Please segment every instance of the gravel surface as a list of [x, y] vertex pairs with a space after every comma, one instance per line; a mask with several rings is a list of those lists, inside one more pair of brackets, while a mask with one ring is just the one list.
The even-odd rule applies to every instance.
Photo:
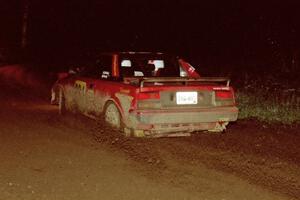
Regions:
[[49, 105], [48, 98], [45, 91], [41, 91], [41, 87], [28, 90], [18, 85], [0, 83], [3, 89], [0, 95], [1, 108], [0, 113], [0, 200], [17, 199], [190, 199], [300, 199], [300, 143], [299, 125], [284, 126], [279, 124], [264, 124], [254, 120], [243, 120], [229, 126], [227, 132], [223, 134], [195, 133], [191, 137], [147, 139], [139, 138], [125, 138], [117, 131], [109, 127], [100, 119], [96, 121], [79, 115], [69, 114], [65, 116], [59, 116], [56, 106]]

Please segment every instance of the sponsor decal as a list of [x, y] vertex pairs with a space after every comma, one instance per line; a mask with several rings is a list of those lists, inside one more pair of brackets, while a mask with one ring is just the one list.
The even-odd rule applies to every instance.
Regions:
[[78, 80], [76, 80], [74, 86], [76, 88], [80, 90], [81, 91], [85, 92], [86, 90], [86, 82]]

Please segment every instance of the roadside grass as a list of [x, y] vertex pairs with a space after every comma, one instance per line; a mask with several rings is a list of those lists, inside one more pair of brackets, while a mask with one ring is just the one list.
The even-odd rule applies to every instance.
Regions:
[[295, 92], [288, 92], [284, 91], [278, 92], [274, 92], [262, 90], [254, 91], [241, 90], [237, 90], [236, 94], [237, 102], [239, 109], [239, 119], [255, 118], [263, 122], [272, 123], [276, 122], [285, 124], [289, 124], [300, 123], [300, 96]]
[[249, 67], [245, 70], [233, 71], [229, 74], [233, 88], [234, 86], [237, 105], [239, 109], [239, 119], [256, 119], [265, 123], [275, 123], [291, 125], [294, 124], [300, 124], [300, 70], [288, 72], [283, 72], [282, 69], [272, 68], [272, 71], [268, 70], [263, 70], [265, 67]]

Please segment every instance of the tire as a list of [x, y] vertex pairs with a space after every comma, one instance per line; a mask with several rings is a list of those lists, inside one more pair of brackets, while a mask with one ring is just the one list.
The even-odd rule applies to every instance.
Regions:
[[59, 109], [59, 114], [62, 115], [66, 114], [66, 105], [65, 96], [62, 88], [61, 90], [60, 88], [59, 93], [58, 103]]
[[53, 105], [58, 105], [58, 95], [56, 93], [54, 89], [52, 89], [51, 92], [51, 99], [50, 104]]
[[120, 131], [121, 127], [121, 116], [119, 111], [115, 104], [111, 102], [109, 102], [106, 107], [105, 112], [105, 116], [104, 114], [105, 120], [108, 124], [114, 128], [119, 129]]

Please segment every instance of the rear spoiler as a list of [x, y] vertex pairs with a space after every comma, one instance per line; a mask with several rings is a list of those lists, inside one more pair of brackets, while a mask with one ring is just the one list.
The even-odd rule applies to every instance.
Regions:
[[230, 83], [230, 79], [226, 77], [212, 77], [194, 78], [188, 78], [168, 77], [150, 78], [144, 77], [146, 78], [142, 78], [140, 82], [140, 87], [143, 88], [145, 83], [150, 83], [150, 82], [154, 83], [156, 82], [160, 83], [175, 82], [182, 82], [186, 85], [190, 82], [199, 82], [203, 83], [204, 82], [221, 83], [225, 83], [227, 87], [228, 87]]

